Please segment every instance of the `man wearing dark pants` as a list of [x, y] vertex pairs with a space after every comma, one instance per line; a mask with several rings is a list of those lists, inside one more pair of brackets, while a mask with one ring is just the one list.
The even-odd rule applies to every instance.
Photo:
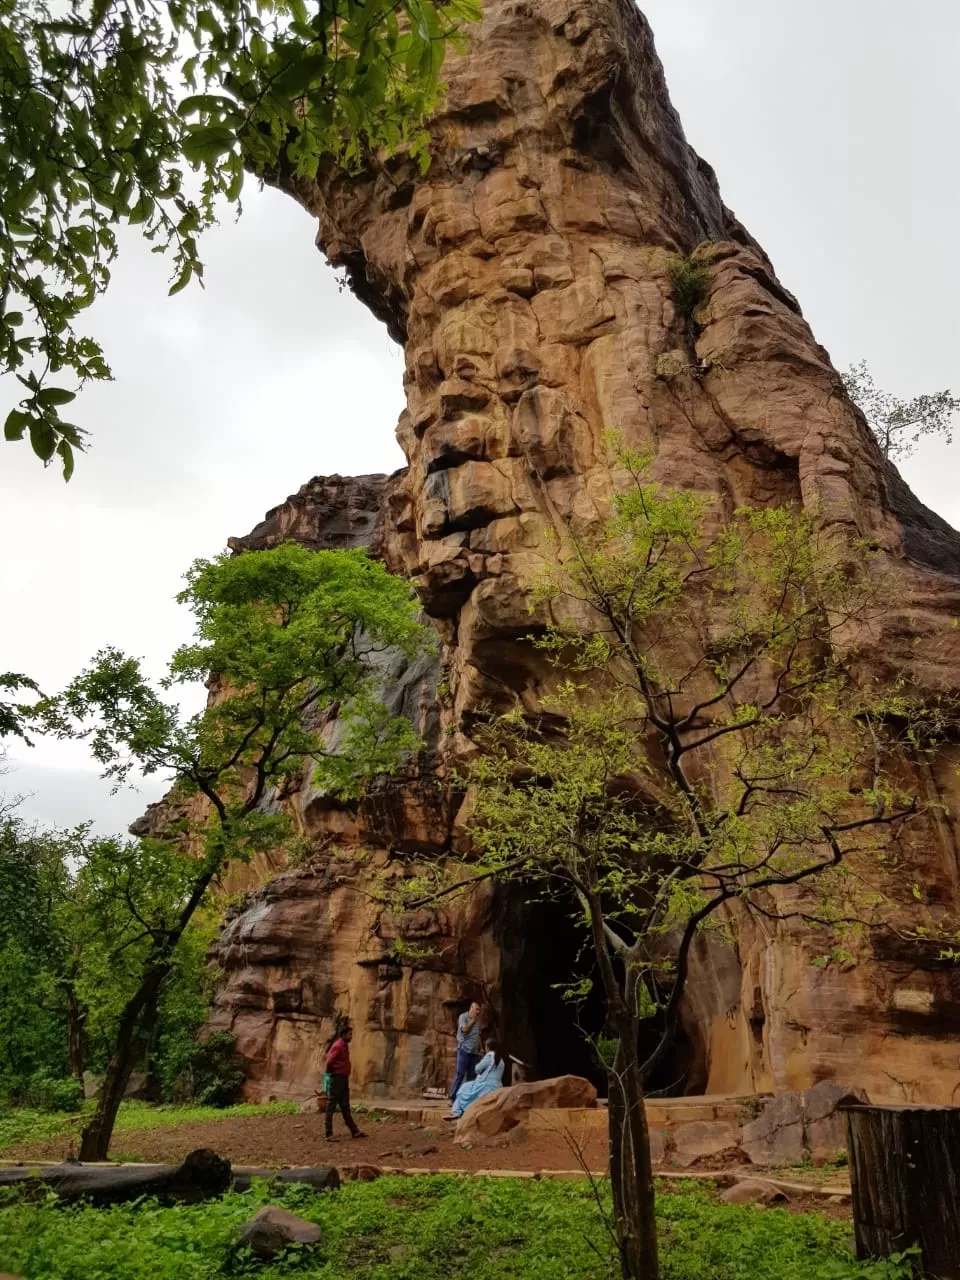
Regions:
[[332, 1129], [334, 1113], [339, 1109], [353, 1139], [365, 1137], [356, 1124], [350, 1111], [349, 1079], [351, 1068], [349, 1049], [349, 1044], [352, 1037], [352, 1028], [346, 1027], [332, 1043], [326, 1055], [325, 1070], [329, 1078], [325, 1119], [325, 1138], [333, 1141]]
[[449, 1096], [451, 1105], [463, 1081], [472, 1081], [475, 1077], [475, 1069], [480, 1056], [480, 1046], [481, 1038], [480, 1017], [481, 1011], [479, 1003], [474, 1000], [467, 1011], [459, 1016], [457, 1031], [457, 1051], [456, 1074]]

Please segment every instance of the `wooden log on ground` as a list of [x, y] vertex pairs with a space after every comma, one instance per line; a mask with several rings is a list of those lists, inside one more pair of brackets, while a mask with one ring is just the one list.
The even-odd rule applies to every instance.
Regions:
[[194, 1203], [221, 1195], [230, 1187], [232, 1174], [230, 1162], [208, 1149], [198, 1149], [188, 1154], [180, 1165], [129, 1166], [122, 1165], [110, 1166], [65, 1162], [54, 1166], [29, 1166], [0, 1169], [0, 1186], [22, 1184], [44, 1184], [65, 1201], [87, 1200], [96, 1205], [104, 1205], [134, 1200], [142, 1196], [156, 1197], [163, 1203]]
[[298, 1183], [308, 1185], [317, 1191], [336, 1190], [342, 1183], [337, 1169], [328, 1166], [310, 1166], [312, 1167], [276, 1168], [260, 1168], [238, 1167], [233, 1170], [233, 1186], [236, 1191], [248, 1190], [253, 1179], [258, 1178], [288, 1184]]
[[913, 1245], [920, 1245], [924, 1272], [941, 1280], [960, 1280], [960, 1108], [911, 1106], [859, 1106], [846, 1109], [848, 1150], [857, 1256], [861, 1259], [884, 1259]]

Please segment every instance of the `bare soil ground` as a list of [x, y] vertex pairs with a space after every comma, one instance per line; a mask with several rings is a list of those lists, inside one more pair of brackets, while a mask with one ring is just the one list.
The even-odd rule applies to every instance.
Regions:
[[[148, 1162], [176, 1162], [196, 1148], [212, 1148], [236, 1165], [271, 1168], [331, 1164], [341, 1167], [368, 1165], [426, 1172], [457, 1170], [476, 1173], [490, 1170], [532, 1173], [604, 1169], [607, 1154], [605, 1133], [594, 1127], [581, 1133], [525, 1132], [522, 1128], [480, 1146], [465, 1149], [453, 1143], [455, 1126], [441, 1120], [422, 1127], [390, 1117], [358, 1112], [356, 1118], [366, 1136], [351, 1140], [338, 1116], [335, 1121], [333, 1142], [324, 1138], [324, 1116], [315, 1113], [248, 1116], [117, 1133], [111, 1149], [111, 1159]], [[71, 1138], [61, 1137], [16, 1147], [6, 1152], [6, 1159], [29, 1161], [57, 1161], [70, 1154]], [[849, 1201], [833, 1202], [812, 1193], [792, 1193], [784, 1207], [797, 1211], [814, 1211], [842, 1219], [850, 1216]], [[816, 1171], [780, 1170], [775, 1176], [794, 1182], [809, 1182], [812, 1186], [823, 1180]], [[771, 1176], [770, 1172], [738, 1164], [728, 1169], [736, 1177]], [[717, 1162], [710, 1160], [704, 1167], [717, 1168]], [[672, 1185], [666, 1182], [662, 1189], [669, 1194]], [[831, 1183], [843, 1180], [834, 1174]]]
[[[421, 1127], [390, 1118], [358, 1113], [356, 1118], [366, 1136], [351, 1140], [338, 1116], [334, 1121], [334, 1142], [324, 1138], [324, 1116], [315, 1113], [301, 1114], [239, 1117], [151, 1129], [125, 1131], [114, 1136], [111, 1159], [166, 1162], [180, 1159], [192, 1150], [208, 1146], [238, 1165], [262, 1167], [285, 1167], [321, 1164], [377, 1164], [398, 1168], [483, 1170], [570, 1170], [578, 1167], [578, 1159], [560, 1134], [523, 1135], [520, 1131], [468, 1151], [452, 1143], [455, 1126], [439, 1120], [435, 1126]], [[60, 1160], [70, 1153], [71, 1138], [60, 1137], [9, 1149], [8, 1160]], [[590, 1168], [603, 1169], [607, 1144], [601, 1133], [587, 1138], [583, 1154]]]

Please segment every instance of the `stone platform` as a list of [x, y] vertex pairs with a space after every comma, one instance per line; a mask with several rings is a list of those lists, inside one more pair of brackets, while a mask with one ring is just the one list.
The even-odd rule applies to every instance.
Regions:
[[[817, 1165], [833, 1160], [846, 1144], [841, 1107], [858, 1093], [834, 1082], [824, 1082], [805, 1092], [760, 1096], [726, 1094], [647, 1099], [645, 1104], [650, 1135], [651, 1154], [655, 1165], [684, 1169], [721, 1158], [775, 1168], [808, 1159]], [[531, 1109], [523, 1114], [518, 1127], [530, 1133], [564, 1133], [577, 1140], [607, 1126], [607, 1108], [602, 1100], [596, 1107]], [[422, 1099], [399, 1099], [386, 1102], [370, 1101], [362, 1104], [371, 1114], [379, 1114], [420, 1127], [441, 1126], [448, 1109], [445, 1102]]]
[[[754, 1096], [718, 1094], [671, 1098], [648, 1098], [645, 1103], [649, 1125], [671, 1125], [695, 1122], [716, 1122], [743, 1123], [746, 1118], [752, 1119], [758, 1108], [759, 1099]], [[368, 1113], [382, 1115], [413, 1124], [429, 1126], [433, 1122], [440, 1121], [448, 1111], [447, 1102], [424, 1099], [358, 1100]], [[529, 1129], [550, 1128], [575, 1123], [584, 1125], [605, 1127], [607, 1122], [606, 1102], [601, 1098], [596, 1108], [553, 1108], [545, 1111], [533, 1110], [527, 1113], [524, 1123]]]

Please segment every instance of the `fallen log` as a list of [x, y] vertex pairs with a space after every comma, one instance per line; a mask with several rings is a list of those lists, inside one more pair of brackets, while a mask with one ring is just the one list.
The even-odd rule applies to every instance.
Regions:
[[859, 1106], [846, 1109], [848, 1151], [857, 1257], [861, 1259], [882, 1259], [919, 1245], [924, 1273], [950, 1280], [960, 1280], [960, 1108], [912, 1106]]
[[194, 1203], [221, 1195], [230, 1187], [232, 1172], [230, 1162], [208, 1149], [198, 1149], [188, 1154], [180, 1165], [125, 1166], [87, 1165], [76, 1162], [66, 1162], [51, 1166], [29, 1166], [0, 1169], [0, 1186], [21, 1185], [41, 1185], [49, 1188], [65, 1201], [87, 1200], [98, 1206], [130, 1201], [143, 1197], [155, 1197], [163, 1203]]
[[237, 1191], [246, 1191], [254, 1178], [287, 1184], [305, 1184], [319, 1191], [334, 1190], [340, 1187], [341, 1180], [337, 1169], [329, 1166], [310, 1166], [312, 1167], [276, 1168], [262, 1168], [236, 1167], [233, 1171], [233, 1188]]

